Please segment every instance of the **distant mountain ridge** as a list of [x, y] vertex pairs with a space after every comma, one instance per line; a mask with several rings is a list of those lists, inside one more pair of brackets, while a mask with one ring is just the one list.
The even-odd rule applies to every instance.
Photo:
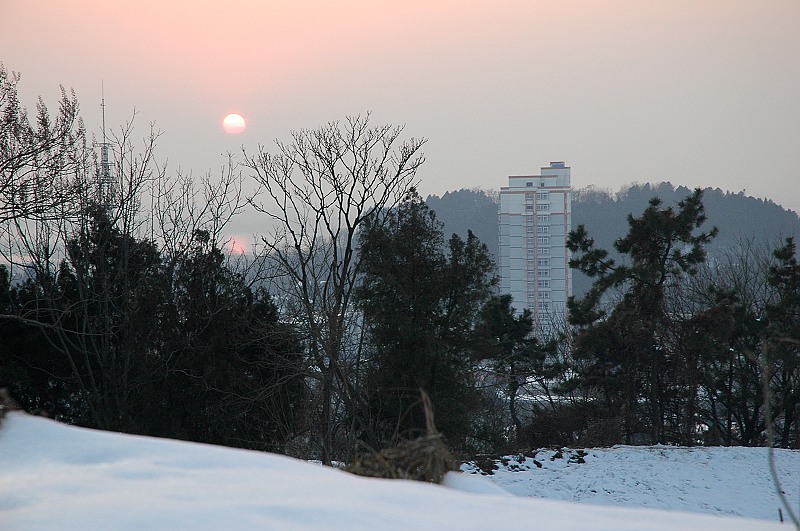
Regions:
[[[800, 218], [796, 212], [784, 208], [770, 200], [751, 197], [742, 192], [734, 193], [716, 188], [704, 188], [704, 202], [708, 220], [705, 227], [717, 226], [720, 233], [709, 248], [709, 255], [713, 256], [737, 248], [743, 240], [762, 242], [776, 249], [786, 237], [793, 236], [800, 241]], [[572, 226], [585, 225], [596, 246], [612, 251], [613, 242], [627, 233], [627, 218], [629, 214], [640, 215], [652, 197], [660, 197], [664, 206], [673, 206], [690, 194], [691, 189], [666, 182], [655, 184], [633, 184], [615, 192], [589, 187], [575, 190], [573, 194]], [[438, 219], [443, 223], [446, 236], [455, 233], [465, 238], [467, 230], [472, 230], [497, 258], [499, 250], [498, 192], [478, 189], [462, 189], [439, 196], [431, 195], [426, 199], [428, 206], [435, 211]], [[573, 271], [573, 290], [576, 295], [584, 294], [590, 284], [589, 279]]]
[[426, 203], [436, 214], [437, 219], [444, 224], [444, 232], [446, 240], [454, 233], [465, 239], [469, 229], [487, 246], [496, 261], [499, 253], [499, 197], [497, 192], [478, 189], [462, 189], [454, 192], [447, 192], [441, 197], [430, 195], [426, 198]]

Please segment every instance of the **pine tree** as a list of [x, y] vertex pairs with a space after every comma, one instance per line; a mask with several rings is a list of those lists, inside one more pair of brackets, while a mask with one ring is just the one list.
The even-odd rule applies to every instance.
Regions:
[[774, 400], [773, 406], [773, 417], [778, 423], [777, 438], [776, 443], [782, 447], [793, 448], [800, 447], [800, 264], [797, 259], [797, 249], [793, 238], [786, 238], [785, 245], [773, 252], [777, 263], [770, 268], [768, 282], [777, 291], [777, 297], [774, 303], [767, 306], [767, 319], [768, 323], [767, 336], [767, 368], [770, 372], [770, 383]]
[[[570, 261], [570, 265], [596, 280], [583, 300], [572, 298], [568, 301], [571, 322], [578, 327], [574, 356], [578, 361], [575, 384], [595, 390], [608, 415], [618, 410], [623, 418], [626, 442], [632, 442], [635, 433], [647, 432], [652, 443], [665, 442], [665, 425], [668, 393], [671, 382], [674, 360], [666, 342], [671, 321], [667, 297], [669, 288], [677, 285], [685, 276], [694, 274], [705, 258], [705, 246], [717, 235], [717, 229], [696, 233], [706, 220], [701, 190], [697, 189], [690, 196], [679, 202], [676, 210], [671, 207], [663, 208], [659, 198], [653, 198], [640, 217], [628, 216], [629, 234], [613, 243], [616, 251], [629, 260], [626, 264], [617, 264], [605, 250], [597, 249], [583, 225], [569, 234], [567, 247], [579, 256]], [[608, 311], [605, 307], [612, 292], [618, 293], [619, 299]]]
[[368, 226], [361, 237], [361, 259], [363, 279], [358, 291], [358, 297], [374, 358], [367, 380], [370, 407], [384, 445], [397, 437], [413, 437], [425, 432], [425, 419], [422, 409], [416, 406], [422, 389], [428, 394], [433, 405], [437, 426], [454, 445], [463, 445], [473, 431], [474, 417], [480, 399], [471, 374], [472, 365], [468, 345], [480, 309], [494, 284], [493, 265], [484, 246], [470, 233], [465, 241], [454, 235], [445, 247], [440, 225], [433, 214], [415, 193], [389, 214], [385, 223]]

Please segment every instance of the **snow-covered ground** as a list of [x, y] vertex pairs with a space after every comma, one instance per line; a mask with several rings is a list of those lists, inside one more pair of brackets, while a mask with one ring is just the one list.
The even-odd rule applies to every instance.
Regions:
[[[721, 447], [695, 448], [660, 446], [616, 446], [618, 447], [580, 450], [541, 450], [532, 455], [512, 457], [490, 463], [481, 463], [482, 471], [475, 466], [462, 465], [462, 470], [478, 474], [492, 473], [486, 477], [512, 494], [595, 504], [653, 508], [777, 520], [782, 506], [769, 471], [766, 448]], [[800, 502], [800, 451], [777, 449], [775, 453], [776, 468], [784, 491], [797, 513]]]
[[[666, 508], [691, 509], [680, 502], [668, 503], [680, 492], [673, 490], [680, 472], [666, 473], [659, 452], [697, 453], [701, 450], [621, 448], [591, 451], [585, 465], [565, 465], [557, 460], [526, 472], [500, 472], [491, 479], [477, 475], [452, 473], [443, 486], [404, 481], [361, 478], [348, 473], [276, 455], [75, 428], [41, 418], [11, 412], [0, 427], [0, 529], [23, 530], [78, 529], [279, 529], [406, 530], [449, 529], [656, 530], [665, 529], [786, 530], [790, 528], [773, 521], [726, 517], [674, 511], [603, 506], [529, 497], [542, 495], [569, 498], [568, 489], [599, 490], [603, 477], [599, 471], [582, 485], [570, 476], [580, 466], [587, 472], [606, 456], [630, 466], [604, 470], [617, 498], [632, 503], [645, 498], [634, 493], [656, 484], [651, 476], [664, 475], [666, 480], [658, 495]], [[698, 461], [690, 476], [723, 498], [734, 495], [720, 483], [734, 481], [744, 484], [738, 502], [742, 506], [770, 497], [770, 488], [752, 477], [758, 452], [710, 453]], [[715, 475], [727, 466], [712, 464], [718, 456], [731, 461], [729, 475]], [[796, 453], [787, 453], [780, 466], [797, 466]], [[499, 485], [520, 495], [508, 494]]]

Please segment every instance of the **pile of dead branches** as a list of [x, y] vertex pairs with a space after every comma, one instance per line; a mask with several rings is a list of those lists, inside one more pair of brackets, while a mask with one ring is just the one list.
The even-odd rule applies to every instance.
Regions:
[[402, 441], [393, 447], [375, 451], [367, 448], [365, 453], [355, 457], [345, 470], [361, 476], [395, 479], [407, 479], [435, 483], [439, 483], [448, 471], [457, 469], [446, 445], [443, 435], [436, 430], [433, 420], [432, 408], [427, 394], [422, 391], [422, 400], [426, 421], [426, 434], [418, 438]]

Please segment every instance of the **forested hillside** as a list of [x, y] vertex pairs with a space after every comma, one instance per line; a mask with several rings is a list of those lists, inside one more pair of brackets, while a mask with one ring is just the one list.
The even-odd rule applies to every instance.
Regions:
[[[704, 202], [709, 223], [719, 228], [719, 233], [707, 249], [711, 258], [754, 244], [776, 248], [785, 237], [800, 236], [800, 220], [797, 213], [783, 208], [771, 200], [751, 197], [742, 192], [735, 193], [707, 187], [704, 191]], [[611, 250], [613, 242], [627, 232], [627, 215], [640, 213], [646, 208], [649, 200], [657, 196], [667, 205], [675, 204], [691, 192], [688, 188], [665, 183], [653, 185], [646, 183], [632, 185], [617, 192], [591, 187], [576, 190], [573, 195], [573, 229], [581, 224], [585, 225], [597, 246]], [[470, 229], [485, 243], [494, 257], [498, 257], [498, 204], [497, 192], [472, 189], [463, 189], [458, 191], [446, 192], [443, 196], [429, 195], [426, 201], [442, 223], [446, 234], [456, 233], [463, 237]], [[583, 295], [590, 286], [589, 279], [576, 270], [573, 274], [573, 288], [576, 295]]]
[[477, 189], [462, 189], [457, 191], [447, 192], [441, 197], [430, 195], [426, 198], [426, 204], [436, 213], [437, 219], [444, 224], [444, 233], [448, 236], [454, 233], [465, 238], [469, 229], [487, 246], [492, 256], [497, 257], [499, 249], [498, 236], [499, 232], [498, 201], [496, 196], [493, 192]]
[[[518, 435], [538, 446], [575, 439], [596, 444], [672, 442], [682, 444], [768, 444], [772, 435], [776, 444], [794, 447], [799, 443], [800, 407], [797, 308], [800, 303], [800, 274], [794, 237], [800, 232], [797, 215], [767, 201], [709, 189], [692, 191], [666, 183], [658, 186], [636, 185], [615, 194], [590, 189], [577, 191], [573, 207], [573, 227], [566, 244], [573, 253], [575, 296], [567, 305], [569, 324], [561, 323], [554, 350], [545, 349], [544, 363], [536, 363], [537, 355], [513, 356], [528, 351], [507, 335], [497, 335], [507, 347], [513, 375], [520, 369], [520, 360], [528, 360], [526, 392], [542, 402], [529, 410], [534, 419], [516, 426]], [[468, 197], [473, 205], [475, 192], [446, 195], [439, 203], [440, 217], [446, 223], [464, 208], [455, 200]], [[487, 203], [471, 224], [490, 226], [497, 222]], [[447, 231], [471, 228], [463, 222], [444, 227]], [[775, 424], [773, 435], [766, 430], [770, 414]], [[511, 399], [517, 388], [508, 388]]]

